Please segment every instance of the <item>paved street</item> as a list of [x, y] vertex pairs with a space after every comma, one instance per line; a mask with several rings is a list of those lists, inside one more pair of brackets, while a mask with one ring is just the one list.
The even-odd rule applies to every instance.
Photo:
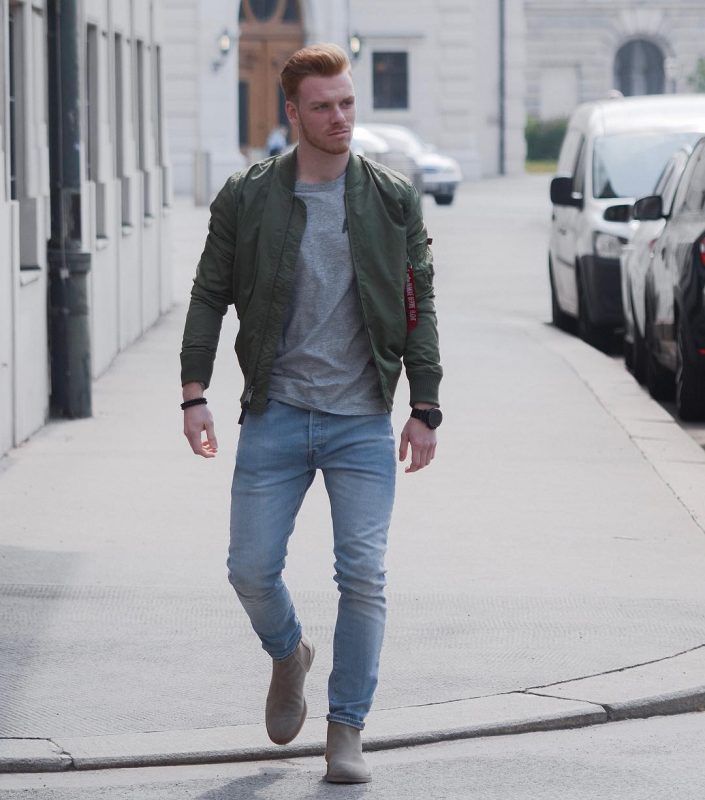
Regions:
[[[631, 380], [619, 363], [550, 328], [546, 267], [547, 177], [487, 181], [465, 187], [451, 209], [425, 205], [436, 261], [438, 303], [445, 370], [442, 397], [446, 418], [434, 467], [409, 477], [400, 468], [388, 566], [390, 616], [377, 699], [367, 730], [392, 734], [403, 710], [449, 709], [470, 698], [490, 698], [665, 659], [704, 646], [705, 596], [702, 589], [705, 541], [699, 497], [705, 469], [702, 451]], [[235, 318], [226, 319], [210, 399], [220, 444], [219, 456], [208, 462], [191, 456], [180, 430], [178, 351], [190, 276], [205, 234], [208, 215], [179, 204], [173, 213], [175, 284], [180, 304], [96, 383], [94, 419], [51, 424], [0, 464], [0, 592], [4, 612], [0, 621], [0, 736], [65, 741], [91, 736], [109, 751], [114, 734], [260, 727], [269, 666], [226, 580], [224, 566], [240, 378], [232, 354]], [[305, 626], [319, 647], [309, 684], [309, 710], [319, 723], [325, 712], [335, 607], [329, 515], [321, 481], [316, 481], [302, 511], [290, 548], [287, 576]], [[405, 384], [401, 384], [394, 416], [397, 431], [407, 413]]]

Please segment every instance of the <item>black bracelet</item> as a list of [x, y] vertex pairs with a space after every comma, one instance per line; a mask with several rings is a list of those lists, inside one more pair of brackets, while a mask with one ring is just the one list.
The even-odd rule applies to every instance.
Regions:
[[207, 399], [204, 397], [195, 398], [188, 400], [184, 401], [181, 405], [181, 409], [184, 410], [191, 407], [198, 405], [207, 404]]

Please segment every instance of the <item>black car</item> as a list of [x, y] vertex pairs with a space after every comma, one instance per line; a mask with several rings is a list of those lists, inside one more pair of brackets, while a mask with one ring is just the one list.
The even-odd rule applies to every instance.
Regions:
[[634, 204], [633, 215], [636, 220], [666, 219], [666, 224], [655, 246], [646, 278], [645, 299], [646, 308], [645, 327], [647, 354], [647, 383], [652, 394], [658, 399], [665, 399], [673, 392], [674, 382], [678, 415], [685, 420], [705, 419], [705, 137], [695, 145], [683, 174], [669, 214], [665, 212], [662, 196], [654, 195], [640, 199]]

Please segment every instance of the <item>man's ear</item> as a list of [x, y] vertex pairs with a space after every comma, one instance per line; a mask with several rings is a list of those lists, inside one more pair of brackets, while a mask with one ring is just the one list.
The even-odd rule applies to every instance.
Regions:
[[289, 121], [292, 126], [298, 126], [298, 109], [294, 102], [288, 99], [285, 103], [285, 110], [287, 117]]

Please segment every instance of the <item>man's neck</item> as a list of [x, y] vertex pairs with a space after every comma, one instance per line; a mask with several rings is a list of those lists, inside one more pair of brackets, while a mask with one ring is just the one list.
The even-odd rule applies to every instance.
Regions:
[[350, 156], [350, 151], [335, 155], [322, 152], [306, 146], [299, 143], [297, 150], [297, 180], [306, 183], [325, 183], [335, 180], [345, 172]]

